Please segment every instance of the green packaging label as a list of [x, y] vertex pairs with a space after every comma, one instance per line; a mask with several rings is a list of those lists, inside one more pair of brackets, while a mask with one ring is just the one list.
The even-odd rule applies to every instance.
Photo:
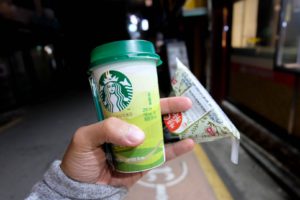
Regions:
[[158, 90], [156, 68], [150, 65], [148, 66], [143, 66], [143, 72], [139, 74], [135, 73], [132, 73], [133, 67], [128, 70], [128, 68], [102, 70], [98, 79], [99, 101], [102, 108], [104, 118], [113, 117], [119, 118], [129, 123], [137, 126], [143, 130], [146, 136], [144, 142], [137, 147], [127, 147], [115, 145], [112, 145], [112, 151], [116, 170], [123, 172], [135, 172], [147, 170], [163, 164], [165, 160], [163, 136], [162, 127], [160, 107], [159, 91]]
[[120, 72], [114, 70], [110, 70], [101, 75], [99, 82], [100, 88], [100, 95], [101, 101], [107, 111], [112, 112], [119, 112], [125, 109], [130, 103], [132, 99], [132, 85], [128, 78], [123, 74]]

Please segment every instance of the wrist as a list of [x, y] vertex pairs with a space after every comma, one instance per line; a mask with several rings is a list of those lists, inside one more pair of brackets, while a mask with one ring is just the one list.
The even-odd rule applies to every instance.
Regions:
[[47, 185], [53, 190], [62, 195], [70, 198], [85, 199], [103, 199], [111, 197], [122, 199], [126, 194], [128, 190], [124, 187], [116, 187], [104, 184], [95, 184], [79, 182], [68, 177], [64, 172], [61, 167], [61, 165], [64, 166], [60, 161], [54, 161], [50, 168], [46, 173], [44, 179]]

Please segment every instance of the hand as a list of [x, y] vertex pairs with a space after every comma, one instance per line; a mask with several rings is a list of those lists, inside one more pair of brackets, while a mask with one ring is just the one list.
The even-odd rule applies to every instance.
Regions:
[[[128, 188], [130, 187], [142, 177], [147, 172], [129, 173], [122, 173], [115, 171], [113, 171], [107, 163], [104, 151], [101, 147], [102, 144], [107, 143], [111, 143], [124, 146], [137, 146], [143, 142], [144, 138], [144, 133], [137, 127], [116, 118], [108, 118], [109, 119], [93, 124], [79, 128], [74, 135], [72, 140], [65, 154], [61, 164], [61, 168], [66, 175], [71, 178], [80, 182], [106, 184], [114, 186], [124, 186]], [[188, 98], [182, 97], [173, 97], [171, 98], [167, 98], [161, 99], [161, 113], [163, 114], [174, 113], [184, 111], [190, 108], [192, 104]], [[166, 159], [168, 160], [172, 159], [193, 149], [194, 143], [192, 139], [188, 139], [172, 144], [166, 145]]]

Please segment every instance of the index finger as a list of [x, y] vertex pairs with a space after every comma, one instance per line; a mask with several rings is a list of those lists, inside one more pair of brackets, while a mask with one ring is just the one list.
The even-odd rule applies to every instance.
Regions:
[[161, 108], [161, 112], [164, 116], [164, 114], [173, 113], [182, 112], [187, 110], [192, 107], [192, 102], [189, 98], [185, 97], [171, 97], [167, 98], [162, 98], [160, 101]]

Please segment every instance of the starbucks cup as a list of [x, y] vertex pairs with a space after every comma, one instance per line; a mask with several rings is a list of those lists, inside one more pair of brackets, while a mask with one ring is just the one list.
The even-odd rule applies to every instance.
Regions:
[[148, 170], [158, 166], [164, 163], [165, 159], [163, 136], [158, 85], [157, 72], [156, 67], [162, 63], [159, 56], [155, 52], [154, 48], [151, 42], [140, 40], [125, 40], [105, 44], [97, 47], [91, 52], [91, 65], [89, 70], [91, 73], [90, 81], [92, 88], [95, 103], [98, 115], [98, 121], [110, 117], [117, 117], [129, 123], [137, 126], [145, 132], [145, 139], [143, 143], [136, 147], [127, 147], [110, 144], [114, 166], [117, 171], [124, 172], [136, 172]]

